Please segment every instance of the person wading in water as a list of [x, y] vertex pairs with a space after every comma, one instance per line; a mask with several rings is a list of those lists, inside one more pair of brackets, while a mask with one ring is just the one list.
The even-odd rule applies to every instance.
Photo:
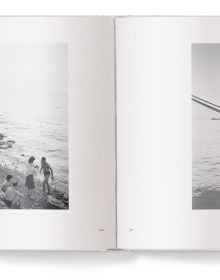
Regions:
[[43, 185], [43, 191], [46, 192], [46, 188], [47, 186], [48, 193], [49, 195], [51, 191], [50, 188], [49, 182], [50, 174], [53, 181], [54, 180], [53, 171], [49, 164], [47, 162], [45, 157], [42, 157], [41, 161], [41, 165], [40, 174], [43, 169], [44, 178]]

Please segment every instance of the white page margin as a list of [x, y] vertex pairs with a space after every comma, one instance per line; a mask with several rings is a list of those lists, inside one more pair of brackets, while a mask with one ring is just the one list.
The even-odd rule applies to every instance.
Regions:
[[173, 17], [129, 17], [116, 19], [117, 87], [117, 132], [118, 142], [117, 146], [118, 170], [118, 247], [130, 249], [180, 249], [184, 250], [195, 249], [220, 249], [220, 224], [218, 224], [220, 214], [218, 210], [192, 210], [192, 195], [191, 118], [191, 43], [209, 43], [220, 42], [220, 20], [217, 16], [213, 18]]

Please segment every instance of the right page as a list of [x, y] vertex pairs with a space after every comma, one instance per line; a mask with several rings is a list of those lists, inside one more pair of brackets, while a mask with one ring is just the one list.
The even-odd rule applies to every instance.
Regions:
[[220, 113], [220, 17], [128, 17], [116, 19], [116, 61], [117, 83], [117, 150], [118, 172], [118, 247], [126, 249], [214, 250], [220, 248]]

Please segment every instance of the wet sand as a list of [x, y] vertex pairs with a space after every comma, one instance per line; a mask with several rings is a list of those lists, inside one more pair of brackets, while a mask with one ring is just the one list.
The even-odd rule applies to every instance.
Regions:
[[197, 196], [193, 197], [192, 202], [192, 209], [220, 209], [220, 190], [207, 190], [205, 191], [204, 191], [200, 194]]
[[[22, 204], [23, 209], [60, 209], [56, 207], [47, 202], [47, 196], [43, 193], [43, 189], [42, 184], [39, 180], [35, 180], [35, 190], [33, 194], [33, 199], [30, 199], [27, 195], [27, 189], [25, 186], [25, 176], [19, 172], [15, 170], [11, 170], [7, 168], [0, 165], [0, 188], [7, 175], [9, 174], [13, 175], [13, 183], [14, 181], [18, 182], [18, 186], [14, 188], [21, 192], [24, 196]], [[51, 195], [56, 198], [60, 201], [64, 203], [65, 206], [64, 209], [68, 209], [68, 200], [69, 199], [65, 198], [65, 194], [62, 193], [54, 188], [52, 188], [51, 191]], [[5, 209], [4, 205], [5, 204], [0, 201], [0, 209]]]

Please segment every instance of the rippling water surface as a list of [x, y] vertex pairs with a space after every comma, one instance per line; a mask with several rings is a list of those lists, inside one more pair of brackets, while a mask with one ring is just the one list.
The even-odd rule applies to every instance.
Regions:
[[67, 192], [68, 188], [68, 138], [67, 105], [66, 98], [62, 98], [62, 94], [59, 93], [50, 95], [46, 93], [44, 98], [42, 98], [42, 94], [39, 99], [37, 94], [31, 95], [20, 102], [14, 98], [6, 98], [0, 101], [0, 133], [2, 133], [6, 136], [6, 140], [14, 140], [15, 142], [12, 148], [5, 150], [0, 150], [0, 163], [13, 169], [14, 168], [21, 172], [25, 172], [26, 165], [27, 161], [30, 156], [35, 156], [36, 159], [35, 164], [40, 166], [40, 160], [42, 156], [46, 157], [49, 163], [54, 170], [54, 174], [60, 188]]
[[205, 120], [193, 120], [193, 157], [192, 162], [193, 174], [193, 196], [197, 196], [205, 190], [213, 190], [220, 189], [220, 120], [214, 120], [209, 119]]

